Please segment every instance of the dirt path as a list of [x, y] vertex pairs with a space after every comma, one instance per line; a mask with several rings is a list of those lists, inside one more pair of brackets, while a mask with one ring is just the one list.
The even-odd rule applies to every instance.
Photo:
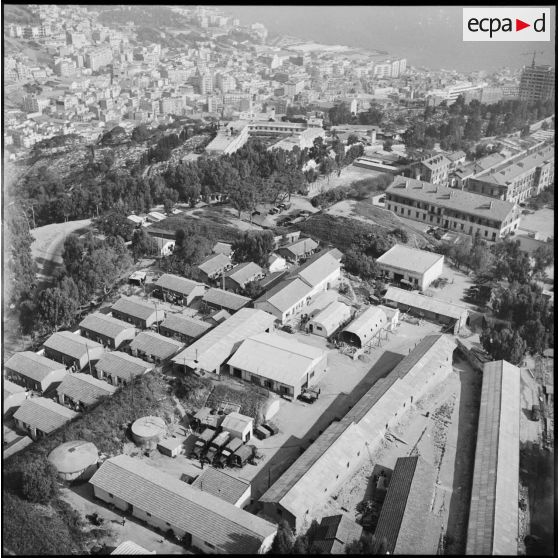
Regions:
[[39, 269], [37, 276], [39, 280], [39, 290], [44, 284], [49, 282], [52, 275], [57, 267], [62, 264], [62, 256], [64, 241], [66, 237], [70, 234], [91, 225], [91, 219], [82, 219], [84, 220], [71, 221], [64, 223], [56, 223], [36, 228], [31, 231], [34, 240], [31, 246], [31, 251], [33, 256], [37, 262]]

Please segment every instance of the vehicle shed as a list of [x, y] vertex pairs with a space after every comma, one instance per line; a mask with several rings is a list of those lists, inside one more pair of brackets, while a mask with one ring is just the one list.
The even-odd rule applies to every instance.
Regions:
[[397, 307], [400, 311], [416, 315], [422, 318], [440, 322], [449, 325], [453, 324], [453, 333], [456, 334], [462, 327], [466, 325], [469, 314], [468, 308], [436, 298], [409, 291], [395, 287], [389, 287], [383, 297], [384, 300], [387, 305]]
[[391, 280], [398, 282], [405, 280], [419, 289], [424, 290], [436, 279], [442, 275], [443, 271], [444, 256], [439, 254], [402, 245], [397, 244], [377, 259], [376, 262], [379, 268], [387, 274]]

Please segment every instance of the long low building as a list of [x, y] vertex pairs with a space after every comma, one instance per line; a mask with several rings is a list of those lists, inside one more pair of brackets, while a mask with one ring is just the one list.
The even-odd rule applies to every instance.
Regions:
[[467, 322], [469, 311], [466, 307], [458, 305], [436, 298], [409, 291], [395, 287], [389, 287], [383, 297], [387, 305], [391, 305], [396, 307], [403, 312], [408, 312], [424, 318], [454, 325], [453, 331], [455, 335]]
[[504, 360], [484, 363], [476, 449], [467, 536], [466, 555], [516, 555], [518, 551], [519, 521], [519, 484], [520, 418], [521, 410], [520, 387], [520, 369]]
[[517, 204], [491, 198], [471, 192], [435, 185], [410, 178], [398, 177], [386, 190], [386, 208], [401, 217], [422, 222], [426, 225], [433, 225], [473, 236], [478, 233], [483, 240], [497, 241], [515, 231], [519, 227], [521, 211]]
[[219, 310], [226, 310], [231, 313], [235, 312], [247, 306], [251, 303], [251, 299], [247, 297], [218, 288], [210, 288], [204, 295], [202, 299], [203, 303], [211, 308]]
[[205, 289], [205, 285], [201, 283], [185, 278], [170, 274], [164, 274], [157, 280], [155, 284], [162, 293], [165, 300], [170, 300], [171, 302], [184, 304], [188, 306], [197, 298], [203, 296]]
[[254, 335], [273, 330], [274, 317], [261, 310], [242, 308], [232, 316], [211, 330], [172, 359], [175, 368], [184, 372], [192, 371], [207, 372], [219, 375], [222, 366], [244, 340]]
[[80, 322], [79, 326], [81, 335], [86, 338], [97, 342], [112, 349], [118, 349], [124, 342], [132, 340], [136, 334], [136, 330], [134, 326], [130, 324], [99, 312], [95, 312], [87, 316]]
[[425, 532], [424, 524], [416, 518], [425, 518], [430, 510], [435, 487], [436, 475], [434, 467], [418, 456], [398, 458], [388, 487], [386, 497], [383, 503], [375, 532], [376, 540], [386, 544], [386, 554], [414, 555], [412, 554], [433, 555], [437, 554], [437, 543], [432, 547], [432, 537]]
[[231, 375], [252, 383], [259, 385], [283, 395], [297, 397], [303, 389], [316, 383], [327, 369], [327, 352], [321, 349], [275, 333], [263, 333], [256, 336], [246, 339], [228, 362]]
[[192, 546], [205, 553], [230, 554], [248, 554], [265, 553], [270, 547], [277, 530], [277, 526], [205, 491], [199, 490], [182, 481], [127, 455], [121, 455], [105, 461], [90, 480], [95, 496], [123, 511], [128, 511], [136, 518], [165, 532], [172, 530], [177, 537], [184, 541], [186, 547]]
[[184, 347], [184, 343], [151, 331], [144, 331], [139, 334], [132, 342], [129, 347], [133, 356], [138, 356], [145, 359], [150, 362], [162, 363], [173, 356]]
[[66, 375], [57, 389], [58, 399], [59, 403], [77, 411], [81, 411], [97, 403], [104, 397], [112, 396], [115, 393], [117, 388], [88, 374], [78, 373]]
[[66, 367], [58, 362], [47, 358], [41, 355], [28, 351], [13, 354], [4, 365], [4, 371], [7, 378], [15, 383], [42, 394], [55, 387], [59, 384], [67, 373]]
[[127, 297], [122, 296], [111, 308], [112, 314], [115, 318], [132, 324], [141, 329], [145, 329], [151, 327], [152, 325], [165, 319], [165, 312], [157, 307], [156, 303], [149, 302], [135, 296]]
[[422, 340], [397, 365], [388, 375], [378, 380], [368, 391], [347, 413], [340, 421], [334, 421], [317, 439], [260, 498], [265, 515], [279, 521], [285, 520], [299, 532], [304, 530], [323, 508], [328, 498], [338, 490], [362, 465], [369, 457], [369, 451], [373, 451], [382, 441], [386, 432], [398, 423], [407, 410], [436, 384], [443, 380], [452, 370], [452, 357], [456, 344], [449, 335], [429, 335]]
[[140, 376], [154, 369], [154, 364], [146, 362], [138, 358], [119, 351], [106, 352], [95, 365], [96, 374], [98, 378], [104, 380], [113, 385], [118, 386], [125, 385], [132, 381], [135, 377]]
[[307, 327], [307, 331], [316, 335], [324, 337], [329, 337], [335, 333], [343, 324], [350, 320], [353, 312], [352, 308], [343, 302], [338, 301], [334, 301], [313, 316], [308, 323]]
[[41, 397], [35, 397], [24, 401], [14, 414], [14, 420], [19, 429], [26, 432], [32, 439], [36, 440], [42, 437], [50, 434], [70, 421], [79, 416], [79, 413], [73, 411], [49, 399]]
[[75, 333], [68, 331], [62, 331], [52, 334], [44, 343], [45, 357], [57, 361], [77, 371], [79, 371], [99, 360], [105, 351], [105, 348], [101, 344], [83, 337]]
[[190, 343], [194, 341], [211, 329], [212, 325], [196, 318], [180, 314], [169, 314], [165, 320], [160, 324], [159, 331], [162, 335], [176, 339], [184, 343]]

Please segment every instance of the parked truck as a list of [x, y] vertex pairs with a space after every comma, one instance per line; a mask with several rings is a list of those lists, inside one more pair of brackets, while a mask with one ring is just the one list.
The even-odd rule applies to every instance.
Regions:
[[201, 459], [205, 452], [207, 447], [215, 435], [216, 431], [210, 428], [206, 428], [201, 434], [195, 442], [191, 458]]
[[223, 431], [215, 437], [209, 445], [209, 448], [206, 455], [206, 459], [208, 463], [213, 463], [213, 462], [217, 455], [223, 448], [226, 445], [230, 438], [230, 433], [226, 431]]
[[227, 465], [232, 465], [232, 457], [238, 449], [239, 450], [243, 445], [242, 439], [234, 437], [230, 439], [223, 449], [214, 462], [214, 466], [221, 468], [223, 468]]

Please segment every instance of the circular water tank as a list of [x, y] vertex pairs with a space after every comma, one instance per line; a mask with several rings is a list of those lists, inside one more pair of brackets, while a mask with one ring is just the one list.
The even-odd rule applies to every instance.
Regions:
[[64, 480], [68, 481], [79, 480], [88, 480], [96, 471], [99, 458], [99, 453], [94, 443], [77, 440], [64, 443], [57, 447], [49, 454], [48, 459], [56, 468], [60, 477]]
[[136, 420], [132, 425], [131, 429], [132, 433], [132, 437], [135, 443], [141, 446], [153, 446], [157, 444], [163, 436], [166, 430], [166, 426], [164, 421], [162, 418], [154, 416], [147, 416]]

